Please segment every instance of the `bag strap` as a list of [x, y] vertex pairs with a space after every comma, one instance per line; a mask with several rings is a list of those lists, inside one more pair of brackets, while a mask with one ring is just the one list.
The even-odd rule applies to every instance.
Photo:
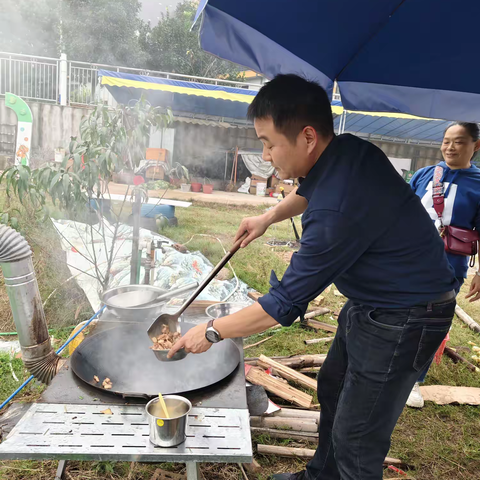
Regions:
[[433, 206], [435, 210], [440, 221], [441, 227], [442, 228], [444, 227], [443, 222], [443, 214], [445, 205], [444, 203], [445, 199], [444, 194], [444, 185], [441, 181], [443, 174], [443, 166], [437, 165], [434, 171], [432, 189]]

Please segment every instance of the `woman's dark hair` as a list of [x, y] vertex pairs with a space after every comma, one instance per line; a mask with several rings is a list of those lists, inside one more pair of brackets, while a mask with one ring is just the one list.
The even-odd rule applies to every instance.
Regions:
[[476, 123], [460, 122], [455, 122], [451, 124], [445, 129], [444, 134], [445, 135], [448, 130], [452, 127], [455, 126], [459, 126], [464, 128], [475, 143], [476, 142], [480, 139], [480, 129], [478, 124]]
[[277, 76], [261, 88], [248, 109], [248, 118], [251, 120], [271, 117], [277, 131], [283, 134], [293, 142], [300, 132], [307, 126], [311, 126], [321, 135], [327, 138], [334, 134], [333, 119], [330, 101], [324, 89], [316, 83], [305, 79], [293, 74], [283, 74]]

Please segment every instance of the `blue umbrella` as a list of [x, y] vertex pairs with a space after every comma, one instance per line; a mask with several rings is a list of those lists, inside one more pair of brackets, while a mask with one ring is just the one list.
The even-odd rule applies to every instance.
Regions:
[[201, 0], [195, 21], [203, 14], [200, 36], [201, 47], [206, 51], [259, 72], [270, 78], [280, 73], [297, 73], [318, 82], [331, 94], [336, 79], [340, 90], [343, 105], [347, 110], [401, 112], [424, 117], [468, 121], [480, 121], [480, 64], [478, 57], [480, 42], [480, 0]]

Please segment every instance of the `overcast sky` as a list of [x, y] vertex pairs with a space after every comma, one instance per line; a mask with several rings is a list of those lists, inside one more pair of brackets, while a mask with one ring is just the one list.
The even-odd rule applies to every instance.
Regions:
[[142, 19], [146, 21], [150, 20], [152, 26], [156, 25], [158, 21], [161, 16], [161, 13], [165, 13], [167, 8], [173, 10], [176, 8], [177, 4], [181, 2], [181, 0], [141, 0], [143, 6], [141, 15]]

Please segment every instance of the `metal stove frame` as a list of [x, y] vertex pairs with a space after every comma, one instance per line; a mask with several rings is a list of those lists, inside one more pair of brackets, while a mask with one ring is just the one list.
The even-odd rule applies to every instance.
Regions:
[[[201, 394], [189, 395], [194, 405], [187, 422], [186, 442], [174, 448], [159, 448], [150, 443], [148, 421], [145, 414], [145, 400], [134, 399], [135, 404], [125, 405], [126, 400], [107, 393], [99, 395], [75, 377], [67, 363], [53, 380], [52, 384], [43, 394], [43, 403], [33, 403], [0, 446], [0, 460], [32, 459], [39, 460], [49, 459], [60, 460], [55, 480], [61, 480], [68, 460], [167, 462], [185, 463], [187, 468], [187, 480], [197, 480], [201, 478], [199, 464], [203, 462], [234, 463], [251, 463], [253, 458], [248, 409], [246, 403], [245, 381], [242, 355], [239, 370], [220, 388], [221, 393], [210, 390]], [[106, 312], [96, 328], [112, 328], [116, 322]], [[197, 322], [205, 321], [206, 317], [196, 316]], [[103, 413], [108, 407], [112, 411], [112, 415]], [[238, 339], [237, 343], [241, 349], [242, 342]], [[55, 403], [60, 396], [62, 403]], [[58, 395], [63, 388], [64, 394]]]

